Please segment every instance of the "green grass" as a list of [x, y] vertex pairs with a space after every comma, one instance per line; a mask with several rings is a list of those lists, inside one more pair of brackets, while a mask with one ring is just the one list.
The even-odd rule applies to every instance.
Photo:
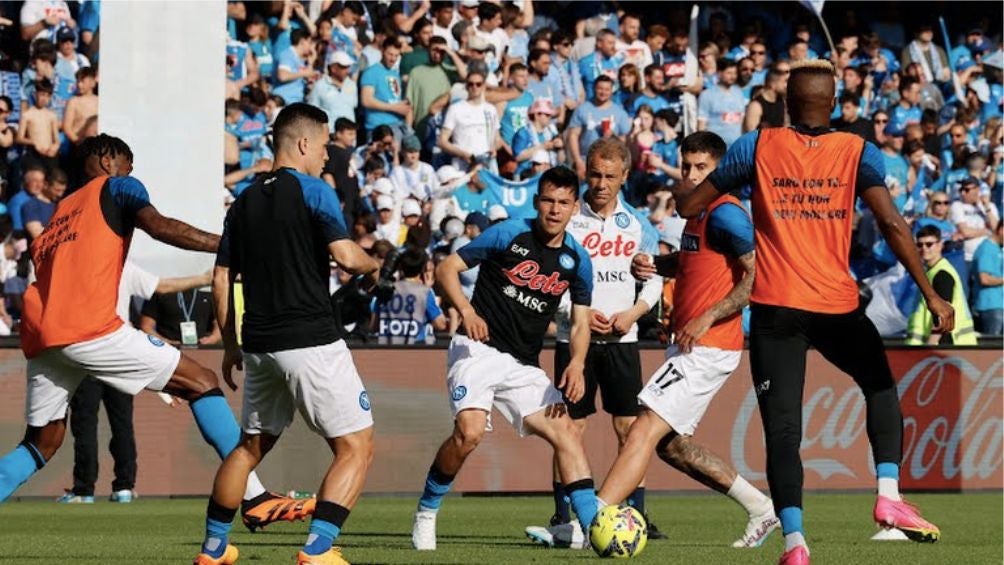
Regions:
[[[0, 563], [37, 564], [190, 563], [201, 539], [205, 500], [141, 499], [127, 506], [102, 501], [90, 506], [37, 501], [0, 504]], [[500, 564], [586, 562], [597, 559], [592, 552], [545, 549], [531, 545], [523, 536], [523, 526], [545, 521], [550, 514], [550, 498], [447, 498], [439, 519], [439, 551], [418, 553], [410, 549], [411, 514], [416, 501], [410, 497], [364, 497], [350, 518], [344, 535], [338, 540], [352, 564], [440, 563], [445, 564]], [[933, 545], [908, 542], [869, 542], [875, 530], [870, 518], [872, 495], [811, 495], [806, 498], [806, 527], [814, 564], [1000, 564], [1002, 553], [1002, 494], [916, 495], [910, 499], [923, 507], [924, 515], [942, 527], [942, 541]], [[724, 564], [775, 563], [783, 547], [780, 533], [775, 533], [760, 550], [733, 550], [728, 546], [744, 527], [744, 514], [731, 501], [717, 495], [649, 496], [649, 513], [670, 540], [650, 542], [638, 563]], [[237, 524], [232, 540], [241, 550], [240, 563], [291, 563], [305, 537], [307, 525], [281, 523], [253, 535]]]

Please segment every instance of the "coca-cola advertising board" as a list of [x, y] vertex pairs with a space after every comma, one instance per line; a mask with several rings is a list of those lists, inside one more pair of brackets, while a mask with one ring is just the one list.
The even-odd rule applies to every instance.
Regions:
[[[1001, 489], [1004, 416], [1002, 361], [999, 350], [954, 350], [898, 349], [887, 353], [898, 384], [904, 416], [904, 452], [900, 475], [904, 488], [931, 490]], [[445, 381], [446, 350], [409, 348], [354, 349], [353, 356], [369, 392], [376, 424], [376, 454], [366, 486], [367, 492], [418, 492], [435, 451], [451, 429]], [[802, 454], [807, 489], [874, 489], [873, 464], [865, 430], [865, 400], [852, 381], [814, 352], [809, 353], [804, 397]], [[151, 495], [208, 493], [218, 460], [199, 435], [187, 407], [167, 407], [155, 395], [143, 393], [136, 398], [135, 421], [139, 458], [138, 491]], [[503, 418], [495, 416], [492, 430], [456, 479], [457, 492], [530, 492], [551, 489], [551, 455], [546, 443], [534, 438], [520, 439]], [[765, 489], [763, 436], [746, 358], [712, 403], [694, 437], [729, 460], [753, 483]], [[314, 488], [330, 461], [325, 444], [297, 420], [260, 467], [262, 479], [271, 487], [282, 490]], [[0, 350], [0, 451], [14, 446], [23, 435], [24, 360], [18, 350]], [[18, 496], [56, 496], [71, 482], [72, 443], [69, 437], [62, 451], [19, 492]], [[596, 479], [602, 480], [617, 450], [607, 415], [600, 413], [590, 419], [585, 444]], [[704, 490], [702, 486], [653, 458], [648, 478], [650, 490]], [[98, 482], [99, 496], [111, 481], [112, 462], [105, 448], [108, 431], [103, 421], [99, 427], [101, 476]], [[660, 366], [664, 353], [659, 349], [642, 350], [643, 372], [647, 375]], [[188, 353], [207, 366], [218, 370], [222, 352], [199, 350]], [[542, 366], [551, 372], [553, 353], [546, 349], [541, 357]], [[226, 395], [236, 412], [240, 410], [240, 390]]]

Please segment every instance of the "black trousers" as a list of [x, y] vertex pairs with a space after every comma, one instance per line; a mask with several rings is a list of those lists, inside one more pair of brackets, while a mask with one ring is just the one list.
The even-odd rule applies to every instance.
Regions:
[[838, 315], [814, 313], [795, 309], [754, 304], [751, 309], [750, 352], [752, 375], [765, 434], [767, 455], [767, 475], [774, 506], [777, 511], [787, 507], [802, 507], [803, 468], [799, 453], [802, 431], [802, 408], [807, 350], [811, 345], [840, 370], [851, 376], [863, 392], [866, 402], [866, 427], [876, 464], [886, 462], [899, 464], [902, 453], [903, 424], [896, 388], [881, 338], [872, 322], [860, 311]]
[[99, 469], [97, 435], [99, 407], [103, 400], [111, 431], [109, 449], [114, 461], [114, 480], [112, 484], [113, 491], [134, 489], [137, 470], [137, 456], [133, 426], [133, 396], [117, 390], [93, 378], [85, 378], [80, 384], [70, 402], [70, 426], [74, 441], [73, 493], [82, 496], [93, 496]]

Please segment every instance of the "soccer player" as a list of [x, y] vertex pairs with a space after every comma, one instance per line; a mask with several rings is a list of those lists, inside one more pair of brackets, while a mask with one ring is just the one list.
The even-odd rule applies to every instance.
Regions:
[[[655, 258], [654, 265], [646, 253], [635, 254], [630, 270], [638, 276], [652, 280], [655, 273], [676, 277], [673, 320], [676, 343], [667, 350], [667, 359], [635, 398], [642, 408], [599, 492], [600, 505], [617, 504], [633, 495], [632, 490], [644, 476], [653, 450], [667, 463], [701, 483], [732, 498], [745, 509], [749, 517], [744, 535], [731, 545], [738, 548], [758, 547], [779, 526], [769, 498], [743, 479], [729, 463], [691, 438], [711, 400], [739, 364], [743, 343], [741, 312], [748, 300], [753, 278], [753, 228], [748, 216], [734, 196], [722, 195], [701, 219], [690, 219], [684, 229], [680, 252]], [[683, 178], [674, 191], [677, 196], [694, 189], [715, 167], [727, 149], [723, 139], [710, 132], [696, 132], [685, 139], [681, 147]]]
[[[360, 494], [373, 456], [373, 423], [370, 402], [335, 319], [328, 292], [331, 258], [344, 270], [375, 284], [378, 264], [349, 237], [335, 192], [319, 178], [327, 157], [327, 115], [321, 109], [298, 102], [282, 109], [274, 124], [275, 169], [263, 175], [230, 206], [217, 258], [213, 286], [218, 318], [223, 324], [224, 346], [223, 377], [233, 389], [232, 371], [247, 362], [243, 399], [241, 441], [219, 468], [207, 509], [206, 536], [195, 565], [233, 564], [239, 553], [226, 541], [248, 474], [261, 462], [298, 410], [309, 427], [325, 438], [335, 457], [319, 489], [309, 536], [296, 561], [300, 565], [331, 565], [347, 563], [333, 543]], [[238, 274], [242, 279], [244, 302], [242, 345], [238, 347], [231, 287]]]
[[878, 480], [878, 496], [872, 514], [881, 527], [898, 529], [915, 541], [937, 541], [939, 528], [922, 518], [916, 508], [901, 500], [898, 487], [899, 465], [902, 454], [902, 417], [894, 381], [879, 334], [859, 306], [857, 286], [849, 274], [848, 260], [855, 200], [859, 195], [873, 212], [882, 233], [917, 285], [936, 321], [936, 332], [950, 332], [954, 326], [954, 310], [931, 287], [911, 240], [909, 227], [897, 212], [885, 187], [883, 157], [875, 146], [852, 134], [829, 131], [829, 116], [834, 106], [833, 68], [828, 62], [815, 60], [793, 64], [786, 97], [793, 127], [762, 129], [745, 134], [732, 146], [717, 169], [693, 192], [680, 198], [678, 211], [686, 217], [697, 217], [723, 194], [747, 184], [753, 187], [752, 196], [756, 273], [751, 295], [751, 368], [766, 439], [768, 484], [786, 541], [781, 565], [808, 564], [810, 560], [802, 523], [802, 468], [799, 452], [802, 428], [801, 407], [807, 349], [810, 345], [855, 380], [865, 396], [867, 427]]
[[[582, 398], [584, 361], [589, 344], [589, 308], [593, 284], [592, 266], [588, 254], [565, 230], [578, 201], [578, 178], [569, 168], [555, 167], [542, 174], [535, 199], [536, 219], [501, 221], [439, 264], [436, 273], [437, 282], [463, 318], [463, 329], [454, 336], [449, 349], [447, 383], [455, 424], [453, 434], [441, 445], [427, 476], [413, 524], [412, 543], [417, 550], [436, 549], [436, 517], [443, 498], [463, 464], [483, 438], [493, 405], [523, 437], [535, 433], [554, 447], [561, 477], [577, 515], [582, 524], [590, 524], [596, 513], [595, 490], [582, 444], [565, 409], [562, 395], [537, 364], [543, 338], [564, 293], [571, 293], [571, 358], [558, 386], [573, 403]], [[460, 272], [481, 265], [472, 300], [468, 301], [461, 288]], [[566, 540], [585, 547], [580, 529], [576, 540]]]
[[[636, 281], [630, 274], [632, 257], [639, 252], [654, 254], [658, 249], [658, 235], [646, 218], [637, 218], [633, 209], [621, 202], [620, 193], [631, 167], [631, 155], [626, 145], [617, 138], [603, 138], [590, 145], [586, 161], [588, 189], [584, 194], [579, 212], [572, 217], [567, 230], [589, 253], [593, 264], [593, 293], [590, 314], [591, 342], [585, 363], [585, 396], [578, 402], [565, 401], [576, 432], [581, 437], [585, 430], [587, 417], [596, 412], [597, 388], [602, 396], [604, 410], [611, 415], [619, 449], [625, 441], [628, 431], [638, 414], [637, 396], [642, 387], [640, 354], [637, 343], [637, 321], [662, 299], [662, 278], [653, 277], [645, 283], [636, 299]], [[555, 376], [563, 375], [570, 359], [567, 298], [559, 309], [555, 356]], [[555, 468], [554, 495], [555, 513], [551, 520], [551, 526], [570, 522], [567, 499]], [[628, 499], [630, 504], [645, 515], [643, 476]], [[533, 539], [547, 543], [549, 539], [543, 528], [529, 527], [525, 532]], [[649, 521], [650, 538], [664, 537]]]
[[[213, 372], [159, 340], [127, 325], [116, 311], [120, 279], [135, 226], [161, 241], [188, 250], [216, 252], [220, 237], [160, 214], [150, 201], [148, 191], [139, 180], [131, 176], [133, 155], [129, 147], [120, 139], [104, 134], [86, 139], [80, 146], [84, 174], [89, 182], [62, 199], [46, 230], [32, 242], [31, 249], [37, 280], [25, 293], [20, 345], [27, 359], [26, 433], [20, 446], [0, 459], [0, 501], [4, 500], [50, 460], [63, 442], [69, 399], [86, 375], [132, 396], [144, 389], [162, 391], [188, 401], [202, 436], [224, 458], [238, 443], [239, 429]], [[244, 493], [245, 524], [259, 526], [281, 519], [301, 519], [312, 511], [312, 503], [305, 504], [267, 492], [255, 476]]]

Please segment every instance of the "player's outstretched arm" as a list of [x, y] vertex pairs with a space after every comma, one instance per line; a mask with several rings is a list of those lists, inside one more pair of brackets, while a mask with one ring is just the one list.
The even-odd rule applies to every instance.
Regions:
[[738, 313], [748, 304], [755, 275], [755, 252], [751, 251], [737, 258], [744, 271], [744, 276], [729, 292], [723, 299], [715, 304], [701, 315], [687, 323], [676, 335], [676, 342], [683, 352], [690, 352], [694, 345], [710, 328], [716, 322]]
[[895, 207], [887, 189], [883, 186], [874, 186], [860, 192], [860, 197], [872, 211], [881, 232], [898, 259], [904, 266], [918, 286], [926, 302], [928, 308], [934, 316], [935, 322], [932, 332], [941, 334], [953, 331], [955, 323], [955, 315], [953, 307], [938, 295], [928, 280], [915, 247], [907, 224]]
[[200, 275], [196, 275], [183, 277], [160, 278], [156, 287], [155, 293], [160, 294], [171, 294], [190, 290], [210, 285], [213, 283], [213, 271], [211, 270]]
[[220, 236], [200, 230], [182, 221], [162, 215], [151, 205], [143, 208], [136, 212], [136, 226], [157, 240], [182, 249], [212, 253], [216, 252], [219, 246]]
[[441, 262], [435, 271], [437, 286], [457, 309], [463, 320], [464, 328], [468, 337], [477, 341], [485, 342], [489, 340], [488, 327], [486, 323], [476, 312], [470, 302], [463, 293], [459, 277], [460, 273], [469, 269], [469, 267], [458, 253], [453, 253]]
[[376, 277], [379, 270], [379, 264], [362, 249], [357, 243], [349, 239], [339, 239], [329, 243], [328, 246], [330, 255], [341, 268], [354, 275], [369, 275], [372, 283], [376, 284]]

